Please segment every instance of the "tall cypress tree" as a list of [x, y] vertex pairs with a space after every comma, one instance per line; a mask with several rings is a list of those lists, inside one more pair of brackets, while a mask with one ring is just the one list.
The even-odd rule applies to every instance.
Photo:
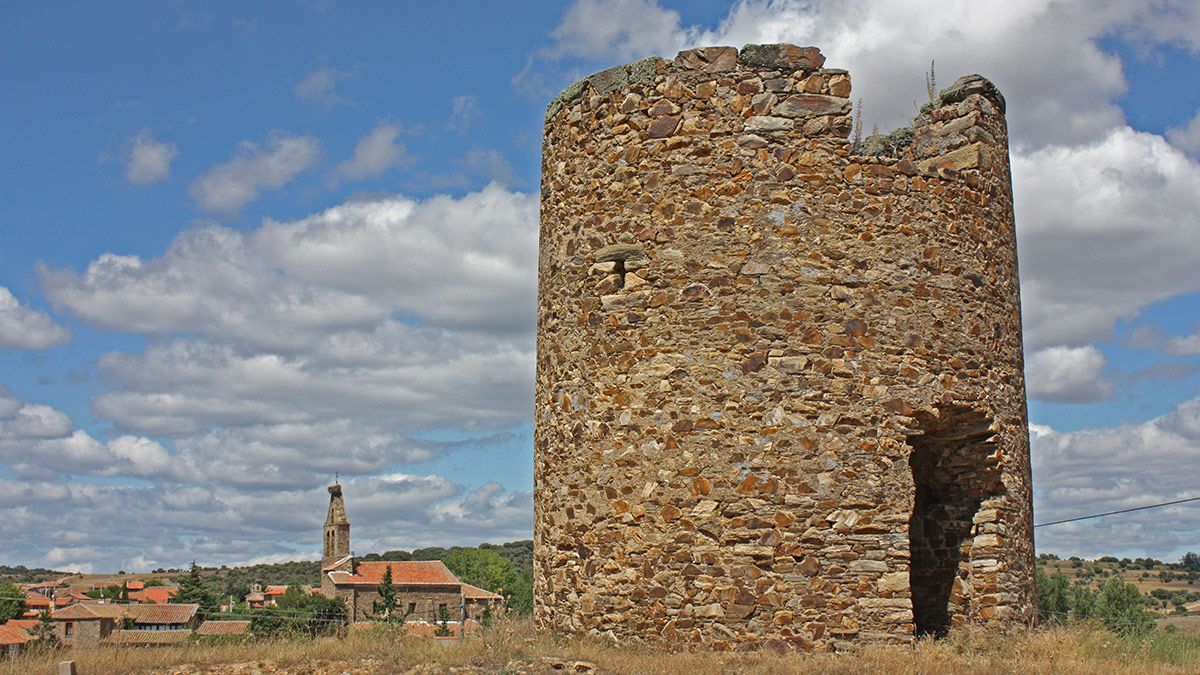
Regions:
[[179, 580], [179, 589], [174, 599], [178, 603], [194, 603], [200, 605], [199, 610], [204, 617], [218, 612], [220, 603], [220, 596], [217, 590], [200, 576], [200, 567], [193, 561], [188, 575]]
[[372, 618], [377, 621], [385, 621], [390, 622], [403, 621], [404, 617], [397, 612], [398, 607], [397, 590], [393, 583], [392, 569], [389, 564], [377, 589], [378, 599], [372, 603]]

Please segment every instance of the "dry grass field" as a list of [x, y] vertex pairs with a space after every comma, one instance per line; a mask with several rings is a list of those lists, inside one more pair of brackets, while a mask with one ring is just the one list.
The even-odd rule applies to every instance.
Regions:
[[1097, 628], [1079, 627], [1049, 629], [1003, 635], [967, 630], [940, 641], [923, 641], [915, 647], [867, 647], [851, 654], [778, 654], [770, 652], [722, 653], [701, 650], [669, 651], [648, 645], [616, 644], [594, 639], [557, 637], [538, 633], [526, 620], [503, 623], [474, 638], [441, 641], [405, 637], [385, 627], [352, 632], [341, 638], [278, 640], [231, 644], [195, 643], [173, 648], [79, 650], [69, 654], [33, 654], [0, 665], [0, 675], [55, 673], [60, 659], [74, 658], [80, 675], [119, 673], [492, 673], [587, 672], [575, 663], [582, 660], [602, 673], [682, 673], [700, 675], [711, 673], [1022, 673], [1194, 673], [1200, 670], [1200, 639], [1179, 632], [1157, 633], [1145, 642], [1130, 642]]

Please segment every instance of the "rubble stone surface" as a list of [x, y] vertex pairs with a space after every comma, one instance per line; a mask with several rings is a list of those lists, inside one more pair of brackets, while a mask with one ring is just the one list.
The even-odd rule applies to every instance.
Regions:
[[614, 68], [572, 85], [550, 104], [544, 129], [535, 430], [535, 619], [547, 629], [733, 648], [752, 646], [844, 649], [860, 642], [905, 642], [970, 621], [1002, 627], [1034, 618], [1030, 472], [1014, 222], [1003, 97], [979, 75], [962, 78], [923, 111], [892, 154], [853, 155], [849, 73], [827, 68], [817, 48], [753, 44], [742, 50], [716, 46]]

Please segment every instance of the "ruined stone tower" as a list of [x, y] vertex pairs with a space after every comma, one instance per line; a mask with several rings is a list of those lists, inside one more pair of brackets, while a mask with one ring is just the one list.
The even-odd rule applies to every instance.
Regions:
[[330, 501], [324, 528], [324, 542], [322, 562], [322, 568], [326, 568], [350, 555], [350, 524], [347, 515], [340, 483], [335, 483], [328, 487]]
[[965, 76], [925, 107], [911, 128], [851, 146], [850, 76], [826, 67], [818, 49], [776, 44], [687, 50], [671, 61], [653, 58], [598, 73], [570, 87], [549, 105], [544, 128], [536, 400], [535, 617], [543, 627], [729, 646], [781, 641], [803, 648], [841, 648], [865, 640], [906, 641], [969, 621], [996, 625], [1033, 620], [1030, 474], [1015, 239], [1003, 96], [983, 77]]

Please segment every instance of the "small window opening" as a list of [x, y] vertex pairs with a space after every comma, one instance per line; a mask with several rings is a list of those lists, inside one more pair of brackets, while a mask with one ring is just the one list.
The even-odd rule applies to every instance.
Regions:
[[989, 457], [995, 450], [991, 419], [982, 412], [959, 405], [941, 409], [939, 416], [917, 416], [921, 433], [908, 439], [912, 450], [909, 461], [915, 488], [914, 503], [909, 525], [910, 551], [910, 588], [916, 634], [942, 637], [948, 633], [956, 616], [968, 615], [971, 548], [974, 535], [974, 518], [984, 500], [1003, 493], [998, 469]]
[[625, 286], [626, 280], [626, 274], [625, 259], [618, 259], [614, 261], [615, 264], [614, 273], [618, 275], [617, 288], [622, 290]]

